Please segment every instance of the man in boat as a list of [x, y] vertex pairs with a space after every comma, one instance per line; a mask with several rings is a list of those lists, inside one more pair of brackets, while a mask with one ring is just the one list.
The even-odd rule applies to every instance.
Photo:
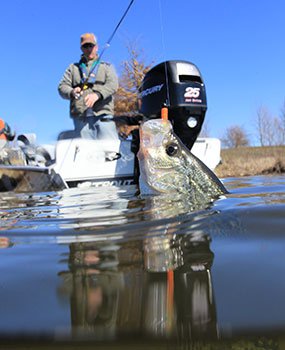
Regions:
[[115, 124], [113, 120], [114, 108], [114, 104], [113, 97], [118, 88], [118, 78], [114, 68], [111, 64], [104, 62], [98, 60], [98, 46], [97, 39], [93, 33], [86, 33], [81, 35], [80, 42], [82, 53], [80, 61], [69, 65], [64, 74], [58, 86], [58, 91], [62, 98], [70, 100], [70, 115], [73, 120], [75, 131], [75, 136], [78, 137], [93, 139], [118, 139], [118, 135]]

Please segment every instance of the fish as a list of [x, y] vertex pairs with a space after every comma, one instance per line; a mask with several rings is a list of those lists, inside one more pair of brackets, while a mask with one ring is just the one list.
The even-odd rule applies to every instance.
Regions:
[[166, 194], [173, 195], [177, 194], [188, 197], [188, 199], [194, 203], [203, 203], [210, 202], [228, 193], [228, 191], [219, 179], [200, 159], [193, 155], [174, 132], [172, 125], [169, 120], [159, 119], [151, 119], [142, 123], [140, 127], [140, 147], [137, 155], [138, 159], [140, 172], [139, 185], [141, 195], [160, 194]]

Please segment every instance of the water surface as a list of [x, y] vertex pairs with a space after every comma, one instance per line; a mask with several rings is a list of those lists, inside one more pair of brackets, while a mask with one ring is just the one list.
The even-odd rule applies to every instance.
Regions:
[[4, 192], [0, 196], [0, 272], [0, 339], [30, 339], [64, 341], [76, 341], [83, 340], [103, 344], [129, 339], [138, 344], [142, 341], [154, 341], [156, 345], [168, 342], [187, 345], [200, 340], [213, 342], [248, 337], [265, 337], [276, 344], [276, 337], [281, 339], [285, 328], [285, 178], [281, 176], [230, 178], [223, 181], [231, 194], [205, 206], [197, 207], [182, 199], [155, 197], [139, 198], [136, 187], [116, 188], [79, 188], [65, 190], [61, 192], [17, 194]]

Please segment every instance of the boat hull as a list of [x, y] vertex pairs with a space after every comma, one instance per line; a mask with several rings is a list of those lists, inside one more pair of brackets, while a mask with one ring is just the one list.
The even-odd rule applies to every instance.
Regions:
[[[137, 183], [136, 166], [136, 157], [132, 150], [132, 140], [97, 140], [75, 139], [66, 139], [57, 142], [55, 150], [55, 157], [54, 164], [48, 167], [42, 166], [16, 165], [0, 165], [0, 191], [35, 192], [58, 191], [68, 188], [80, 186], [105, 187], [106, 186], [127, 186]], [[200, 159], [213, 171], [220, 162], [220, 140], [212, 138], [198, 138], [191, 151], [196, 156]]]
[[97, 186], [124, 185], [132, 184], [134, 181], [134, 173], [135, 155], [132, 151], [132, 140], [99, 140], [77, 139], [58, 140], [56, 147], [56, 161], [54, 169], [66, 182], [71, 188], [81, 182], [90, 182]]
[[26, 166], [0, 165], [0, 191], [32, 192], [37, 192], [58, 191], [68, 187], [64, 180], [56, 173], [52, 169], [47, 167]]

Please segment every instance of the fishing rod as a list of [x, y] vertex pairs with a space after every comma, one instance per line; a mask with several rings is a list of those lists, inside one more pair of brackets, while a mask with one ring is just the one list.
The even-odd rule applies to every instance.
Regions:
[[82, 85], [83, 87], [87, 85], [88, 81], [89, 78], [94, 71], [107, 48], [109, 48], [112, 40], [120, 26], [130, 9], [133, 4], [135, 0], [131, 0], [128, 6], [122, 16], [117, 25], [112, 33], [110, 37], [106, 43], [97, 60], [95, 64], [91, 69], [85, 80], [83, 81]]

